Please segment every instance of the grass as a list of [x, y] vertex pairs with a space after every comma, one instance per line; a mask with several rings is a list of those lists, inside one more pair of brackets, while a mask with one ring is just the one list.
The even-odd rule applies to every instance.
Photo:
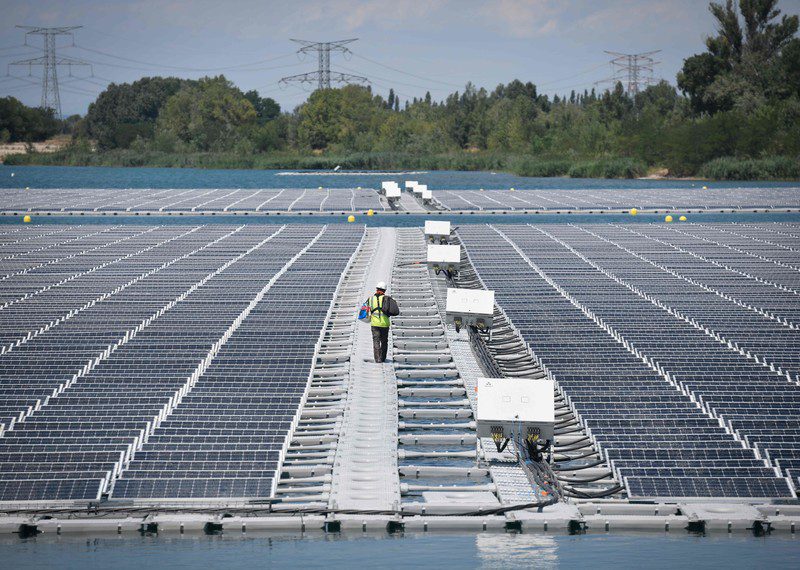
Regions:
[[731, 157], [724, 157], [713, 160], [702, 166], [700, 170], [700, 175], [706, 178], [720, 180], [766, 180], [770, 179], [787, 180], [795, 180], [800, 178], [800, 158], [793, 158], [780, 156], [760, 159], [742, 159]]
[[[639, 159], [610, 157], [593, 159], [552, 159], [523, 155], [513, 155], [485, 152], [474, 153], [456, 152], [424, 155], [420, 154], [377, 152], [315, 155], [291, 152], [275, 152], [267, 154], [207, 153], [172, 153], [153, 151], [114, 150], [103, 152], [93, 152], [85, 148], [74, 147], [52, 153], [33, 153], [10, 155], [4, 160], [7, 165], [44, 165], [77, 166], [204, 168], [211, 169], [332, 169], [338, 166], [346, 170], [448, 170], [471, 171], [507, 171], [521, 176], [534, 177], [548, 177], [567, 176], [575, 178], [634, 178], [647, 175], [648, 165]], [[724, 157], [705, 163], [694, 174], [704, 178], [719, 180], [747, 180], [800, 179], [800, 158], [778, 157], [758, 159], [743, 159]]]

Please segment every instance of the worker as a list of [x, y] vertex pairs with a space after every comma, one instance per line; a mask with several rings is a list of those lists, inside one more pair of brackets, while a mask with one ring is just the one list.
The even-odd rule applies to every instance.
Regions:
[[388, 339], [390, 323], [390, 317], [399, 314], [399, 309], [395, 301], [386, 294], [386, 283], [382, 281], [376, 284], [376, 293], [368, 299], [367, 305], [370, 316], [370, 320], [373, 342], [374, 358], [376, 363], [383, 363], [386, 359], [388, 348]]

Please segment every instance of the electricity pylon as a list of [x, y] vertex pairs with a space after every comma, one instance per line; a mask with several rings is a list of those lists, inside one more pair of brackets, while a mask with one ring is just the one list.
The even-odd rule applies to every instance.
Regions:
[[12, 62], [8, 66], [28, 66], [29, 70], [35, 65], [43, 65], [41, 105], [43, 109], [52, 109], [57, 118], [62, 119], [57, 69], [59, 65], [65, 65], [72, 66], [92, 66], [88, 63], [71, 57], [57, 57], [55, 40], [58, 35], [71, 35], [73, 30], [81, 28], [81, 26], [52, 27], [48, 28], [43, 27], [20, 26], [16, 28], [27, 30], [25, 42], [27, 46], [27, 35], [43, 35], [43, 48], [44, 54], [40, 57]]
[[358, 39], [350, 39], [331, 42], [314, 42], [297, 39], [290, 40], [303, 45], [296, 53], [304, 53], [317, 52], [318, 58], [318, 68], [317, 72], [310, 72], [281, 78], [280, 83], [285, 84], [291, 82], [312, 83], [316, 80], [318, 89], [331, 89], [331, 83], [350, 83], [354, 82], [363, 83], [370, 83], [366, 77], [337, 72], [330, 72], [330, 52], [340, 52], [346, 55], [352, 53], [345, 45], [353, 42]]
[[606, 51], [604, 52], [614, 57], [610, 62], [613, 69], [613, 75], [596, 83], [609, 82], [613, 83], [622, 82], [625, 86], [627, 95], [632, 98], [639, 93], [641, 85], [646, 87], [654, 82], [654, 66], [661, 62], [655, 61], [653, 56], [662, 50], [656, 50], [649, 52], [634, 54], [628, 54]]

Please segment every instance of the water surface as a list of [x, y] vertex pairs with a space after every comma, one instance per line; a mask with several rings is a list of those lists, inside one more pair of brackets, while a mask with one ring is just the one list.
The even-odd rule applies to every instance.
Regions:
[[100, 538], [53, 536], [22, 540], [5, 539], [0, 546], [6, 568], [206, 568], [302, 567], [307, 568], [451, 568], [654, 568], [675, 569], [689, 565], [699, 568], [795, 568], [800, 557], [800, 542], [791, 535], [775, 535], [758, 538], [748, 534], [720, 534], [701, 536], [673, 533], [666, 535], [645, 533], [578, 535], [480, 533], [476, 534], [408, 534], [404, 536], [372, 535], [247, 536], [147, 536], [134, 538], [111, 536]]
[[[434, 171], [423, 173], [387, 173], [383, 175], [322, 171], [258, 170], [216, 170], [181, 168], [135, 168], [36, 166], [14, 166], [0, 165], [0, 188], [267, 188], [314, 188], [319, 186], [337, 188], [367, 187], [378, 188], [382, 180], [414, 180], [428, 185], [430, 189], [496, 189], [500, 188], [537, 189], [669, 188], [716, 187], [786, 187], [797, 186], [798, 182], [719, 182], [595, 179], [547, 178], [522, 177], [506, 173], [448, 171]], [[286, 175], [299, 172], [303, 175]]]

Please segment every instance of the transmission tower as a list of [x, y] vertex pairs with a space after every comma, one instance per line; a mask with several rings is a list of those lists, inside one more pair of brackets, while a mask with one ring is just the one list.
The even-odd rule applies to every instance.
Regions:
[[317, 89], [330, 89], [332, 82], [339, 83], [370, 83], [366, 77], [330, 71], [330, 58], [331, 52], [340, 52], [346, 55], [352, 53], [345, 45], [357, 41], [357, 38], [331, 42], [313, 42], [297, 39], [290, 39], [302, 46], [297, 53], [302, 54], [317, 52], [318, 60], [318, 71], [289, 76], [281, 79], [279, 83], [286, 84], [290, 82], [309, 83], [317, 82]]
[[25, 37], [25, 46], [29, 35], [43, 35], [43, 48], [44, 54], [40, 57], [12, 62], [8, 66], [28, 66], [30, 71], [34, 65], [43, 66], [41, 104], [42, 109], [52, 109], [58, 119], [62, 119], [57, 69], [59, 65], [70, 65], [70, 75], [72, 66], [85, 66], [92, 67], [89, 63], [69, 57], [56, 57], [56, 36], [63, 35], [72, 35], [73, 30], [81, 28], [83, 26], [54, 27], [48, 28], [43, 27], [21, 26], [16, 28], [27, 30]]
[[634, 54], [626, 54], [608, 51], [604, 52], [614, 57], [610, 61], [613, 71], [612, 76], [596, 83], [602, 83], [609, 82], [613, 83], [622, 82], [625, 86], [627, 95], [632, 98], [639, 93], [641, 87], [654, 83], [654, 66], [661, 62], [655, 61], [654, 56], [662, 50], [656, 50], [649, 52]]

